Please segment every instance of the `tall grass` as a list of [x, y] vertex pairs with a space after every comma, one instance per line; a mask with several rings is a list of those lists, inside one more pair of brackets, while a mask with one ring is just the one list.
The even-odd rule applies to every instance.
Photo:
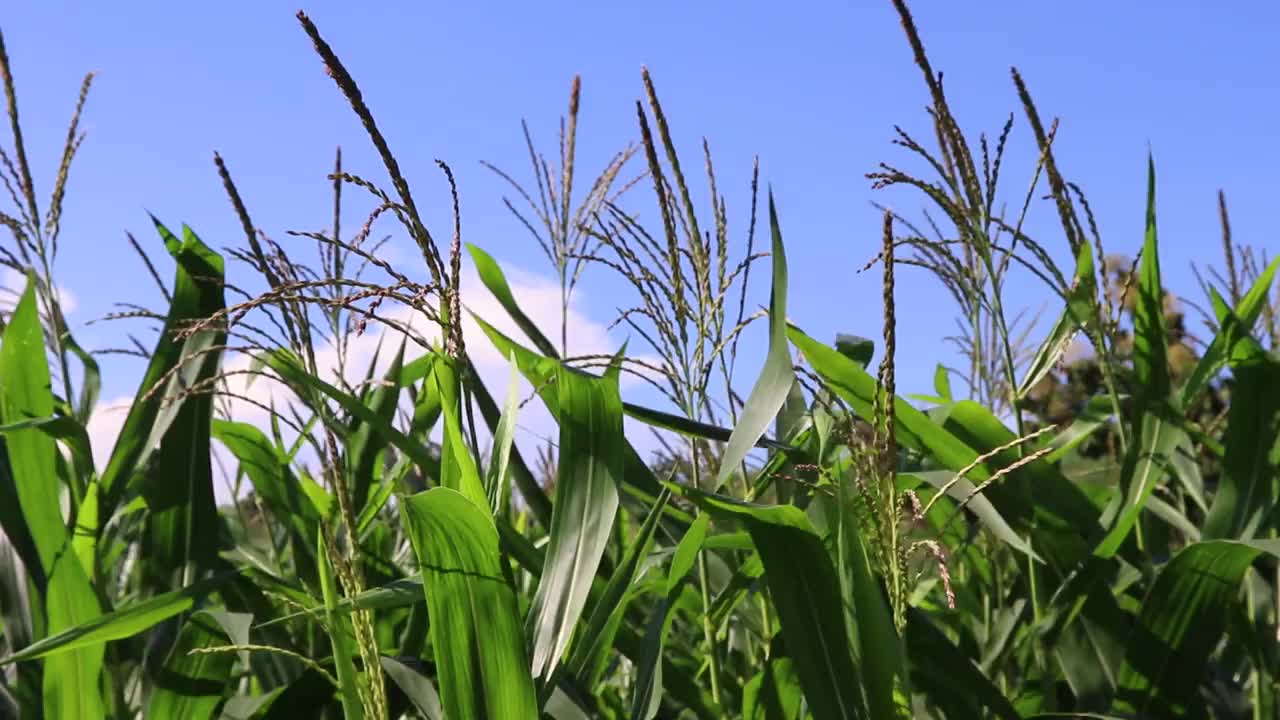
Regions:
[[[642, 69], [636, 143], [624, 145], [584, 184], [577, 142], [581, 84], [575, 77], [554, 162], [539, 152], [525, 124], [533, 184], [493, 164], [514, 195], [503, 203], [544, 251], [558, 283], [563, 318], [585, 273], [611, 275], [632, 297], [615, 318], [643, 347], [571, 357], [570, 326], [539, 327], [515, 295], [498, 261], [465, 239], [459, 187], [442, 161], [452, 215], [426, 217], [355, 79], [304, 13], [298, 22], [383, 164], [357, 175], [337, 153], [326, 183], [334, 215], [277, 242], [261, 230], [235, 181], [233, 157], [213, 160], [244, 237], [222, 252], [153, 218], [159, 244], [129, 237], [163, 304], [160, 310], [128, 305], [111, 318], [162, 323], [154, 345], [132, 342], [147, 367], [106, 465], [94, 467], [87, 430], [101, 385], [93, 355], [76, 344], [62, 316], [56, 274], [61, 209], [90, 79], [84, 81], [48, 204], [39, 201], [21, 131], [13, 73], [0, 36], [0, 65], [12, 137], [0, 156], [11, 242], [0, 246], [0, 261], [25, 280], [3, 312], [0, 347], [0, 716], [61, 718], [828, 718], [1275, 717], [1278, 674], [1280, 417], [1276, 263], [1233, 238], [1225, 199], [1220, 198], [1224, 270], [1199, 273], [1203, 305], [1173, 295], [1161, 281], [1155, 165], [1150, 164], [1144, 241], [1117, 254], [1054, 148], [1057, 121], [1044, 121], [1021, 74], [1012, 72], [1011, 114], [993, 141], [965, 133], [905, 2], [892, 0], [928, 92], [934, 133], [927, 141], [898, 130], [894, 145], [923, 160], [933, 174], [919, 178], [887, 162], [868, 173], [873, 188], [907, 186], [922, 194], [919, 214], [885, 210], [879, 247], [882, 323], [822, 343], [789, 319], [782, 203], [760, 193], [760, 163], [746, 179], [748, 205], [731, 210], [707, 140], [693, 159], [677, 146], [653, 77]], [[913, 405], [898, 394], [898, 295], [916, 267], [943, 284], [957, 303], [959, 368], [940, 355], [932, 396]], [[535, 458], [515, 441], [524, 379], [558, 425], [559, 439]], [[1008, 281], [1017, 272], [1039, 279], [1058, 311], [1047, 330], [1014, 309]], [[506, 319], [472, 314], [460, 282], [464, 249]], [[496, 394], [481, 380], [471, 353], [489, 344], [512, 364], [509, 386]], [[743, 383], [738, 339], [760, 326], [768, 344], [759, 371]], [[626, 417], [661, 434], [665, 451], [645, 459], [623, 429]], [[651, 384], [667, 402], [659, 408], [623, 401], [623, 372]], [[381, 247], [407, 236], [423, 261], [417, 272], [384, 260]], [[1033, 167], [1007, 168], [1006, 150], [1026, 133], [1037, 152]], [[1058, 220], [1041, 238], [1028, 232], [1035, 211]], [[355, 349], [366, 333], [382, 337], [370, 360]], [[218, 508], [213, 484], [228, 481], [235, 501]], [[1007, 202], [1003, 186], [1016, 170], [1026, 179]], [[152, 261], [152, 243], [172, 261]]]

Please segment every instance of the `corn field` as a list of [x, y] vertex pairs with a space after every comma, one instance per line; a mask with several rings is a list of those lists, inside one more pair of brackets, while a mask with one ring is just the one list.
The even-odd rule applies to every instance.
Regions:
[[[510, 187], [507, 209], [543, 250], [566, 313], [580, 278], [596, 272], [626, 288], [630, 303], [614, 321], [632, 339], [611, 354], [571, 355], [570, 329], [534, 323], [495, 258], [467, 241], [453, 170], [439, 162], [453, 217], [426, 218], [354, 78], [305, 13], [297, 16], [335, 90], [335, 110], [355, 112], [383, 166], [350, 171], [338, 153], [327, 180], [335, 210], [324, 231], [268, 238], [236, 186], [232, 157], [214, 164], [244, 235], [218, 251], [190, 228], [162, 223], [131, 243], [160, 307], [123, 306], [103, 322], [159, 327], [153, 342], [131, 341], [146, 368], [107, 461], [95, 463], [88, 430], [103, 385], [97, 359], [71, 336], [57, 288], [60, 214], [93, 76], [86, 76], [50, 194], [37, 189], [22, 135], [14, 76], [0, 36], [0, 64], [11, 135], [2, 148], [1, 263], [18, 274], [0, 319], [0, 710], [2, 718], [328, 719], [745, 718], [752, 720], [931, 718], [1280, 718], [1280, 295], [1272, 288], [1278, 262], [1232, 238], [1225, 198], [1220, 198], [1222, 267], [1202, 273], [1199, 304], [1174, 295], [1161, 281], [1155, 161], [1149, 163], [1144, 237], [1108, 248], [1081, 186], [1066, 177], [1053, 147], [1058, 123], [1042, 115], [1015, 69], [1008, 122], [993, 136], [962, 131], [904, 0], [892, 0], [929, 96], [930, 138], [898, 132], [889, 153], [924, 176], [887, 161], [865, 174], [870, 186], [910, 199], [919, 212], [884, 209], [878, 247], [854, 248], [846, 262], [860, 281], [882, 286], [883, 313], [854, 313], [850, 335], [814, 339], [789, 315], [783, 189], [717, 175], [709, 146], [677, 149], [653, 76], [641, 72], [637, 141], [602, 161], [575, 157], [581, 87], [574, 79], [555, 154], [544, 156], [526, 127], [529, 169], [490, 167]], [[954, 300], [959, 332], [938, 364], [931, 397], [897, 394], [895, 293], [915, 282], [939, 282]], [[1028, 322], [1004, 291], [1013, 274], [1036, 278], [1054, 311], [1045, 323]], [[532, 404], [546, 408], [559, 434], [538, 451], [516, 442], [519, 418]], [[461, 290], [466, 259], [505, 317], [480, 317]], [[473, 360], [481, 347], [508, 360], [509, 384], [487, 387]], [[381, 248], [393, 236], [412, 241], [415, 268], [387, 261]], [[1002, 164], [1007, 146], [1024, 138], [1037, 151], [1031, 168]], [[635, 449], [635, 427], [658, 433], [665, 449], [650, 458]], [[1055, 221], [1033, 238], [1026, 218], [1039, 198]], [[381, 336], [373, 361], [354, 367], [353, 341]], [[750, 207], [728, 208], [721, 186], [749, 187]], [[624, 384], [663, 399], [652, 407], [623, 399]], [[765, 352], [739, 362], [739, 340], [750, 334]], [[226, 481], [234, 497], [219, 505], [214, 486]]]

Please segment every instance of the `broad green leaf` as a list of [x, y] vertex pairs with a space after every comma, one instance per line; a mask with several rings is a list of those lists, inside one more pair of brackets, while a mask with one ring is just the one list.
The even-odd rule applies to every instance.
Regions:
[[1164, 308], [1164, 291], [1161, 278], [1156, 222], [1154, 159], [1148, 156], [1148, 183], [1146, 213], [1146, 229], [1138, 280], [1134, 319], [1133, 358], [1137, 404], [1135, 410], [1140, 418], [1150, 404], [1167, 400], [1171, 391], [1167, 353], [1168, 333], [1166, 328]]
[[[103, 666], [104, 646], [99, 642], [46, 659], [44, 663], [43, 703], [45, 718], [74, 718], [103, 717], [104, 711], [99, 681]], [[101, 617], [101, 607], [78, 558], [74, 553], [66, 552], [57, 557], [51, 570], [46, 601], [46, 614], [49, 633], [54, 634]]]
[[[2, 439], [7, 461], [7, 480], [12, 483], [12, 493], [0, 505], [0, 520], [32, 576], [38, 590], [43, 594], [54, 562], [70, 540], [57, 501], [62, 490], [54, 469], [57, 450], [54, 440], [37, 426], [7, 431]], [[35, 282], [29, 282], [0, 338], [0, 423], [7, 425], [52, 417], [54, 410], [43, 332], [38, 314]]]
[[714, 489], [721, 487], [740, 466], [751, 449], [774, 421], [785, 402], [795, 380], [787, 337], [786, 299], [787, 293], [787, 264], [774, 200], [770, 192], [769, 201], [773, 273], [769, 317], [769, 346], [764, 366], [743, 408], [733, 432], [724, 451]]
[[[226, 333], [216, 324], [191, 333], [182, 340], [180, 352], [158, 395], [160, 403], [149, 424], [146, 441], [136, 457], [137, 468], [125, 480], [127, 489], [139, 491], [148, 505], [144, 528], [144, 581], [153, 592], [163, 592], [176, 582], [189, 583], [202, 572], [212, 569], [217, 559], [218, 520], [210, 452], [210, 428], [213, 410], [212, 379], [216, 376]], [[190, 228], [184, 226], [181, 247], [174, 257], [179, 261], [173, 303], [195, 318], [206, 318], [224, 309], [223, 258], [205, 246]], [[114, 489], [104, 479], [103, 494]]]
[[407, 527], [421, 569], [431, 625], [430, 632], [437, 663], [440, 698], [447, 717], [503, 720], [539, 717], [514, 594], [503, 577], [498, 536], [489, 513], [461, 494], [447, 488], [436, 488], [402, 499]]
[[[37, 591], [42, 593], [48, 634], [53, 634], [100, 616], [101, 608], [74, 546], [74, 534], [68, 531], [60, 512], [58, 498], [62, 491], [55, 469], [57, 449], [53, 438], [38, 427], [7, 432], [4, 437], [7, 472], [17, 498], [6, 498], [4, 504], [20, 507], [21, 517], [10, 511], [1, 516], [5, 523], [4, 531], [30, 540], [37, 557], [23, 559], [38, 580]], [[0, 340], [0, 423], [9, 424], [27, 419], [48, 417], [53, 414], [54, 404], [44, 342], [44, 336], [36, 305], [35, 284], [30, 281]], [[42, 698], [45, 718], [101, 717], [104, 712], [98, 681], [102, 667], [103, 645], [93, 644], [44, 663]]]
[[881, 581], [874, 573], [852, 498], [846, 483], [841, 483], [836, 496], [836, 564], [848, 641], [853, 652], [869, 714], [873, 718], [894, 718], [900, 715], [894, 692], [901, 689], [906, 697], [909, 678], [904, 657], [905, 653], [886, 599]]
[[869, 365], [874, 354], [874, 341], [860, 336], [838, 333], [835, 339], [834, 349], [864, 369]]
[[[535, 389], [553, 418], [558, 418], [561, 411], [554, 381], [559, 365], [558, 361], [538, 355], [514, 342], [480, 317], [472, 313], [473, 318], [500, 353], [506, 356], [514, 356], [522, 374]], [[661, 485], [651, 469], [644, 461], [629, 442], [624, 439], [622, 451], [624, 455], [624, 481], [650, 502], [661, 492]], [[672, 508], [668, 507], [668, 518], [672, 513]]]
[[949, 374], [944, 364], [938, 363], [935, 369], [934, 380], [934, 388], [935, 392], [940, 398], [949, 403], [954, 402]]
[[222, 702], [229, 688], [230, 674], [236, 659], [235, 652], [191, 653], [199, 650], [225, 645], [228, 638], [210, 612], [197, 612], [186, 619], [177, 638], [155, 679], [155, 688], [147, 706], [146, 718], [172, 718], [184, 720], [207, 720], [215, 717], [214, 712]]
[[617, 489], [622, 477], [622, 410], [616, 375], [595, 378], [562, 366], [556, 376], [559, 414], [560, 438], [552, 522], [545, 566], [527, 618], [526, 631], [530, 641], [533, 675], [543, 680], [550, 678], [570, 641], [610, 537], [619, 502]]
[[[525, 504], [531, 512], [535, 520], [544, 528], [549, 528], [551, 515], [551, 503], [546, 493], [525, 462], [518, 448], [514, 444], [509, 448], [508, 467], [511, 478], [516, 485]], [[501, 411], [483, 383], [478, 380], [471, 387], [474, 400], [491, 432], [496, 438], [502, 418]], [[474, 365], [468, 357], [466, 361], [470, 378], [479, 378]], [[509, 352], [505, 355], [510, 358], [513, 353]]]
[[1207, 717], [1199, 691], [1209, 656], [1221, 642], [1228, 608], [1234, 602], [1246, 572], [1259, 553], [1280, 555], [1280, 540], [1240, 542], [1218, 540], [1196, 543], [1182, 550], [1163, 568], [1143, 601], [1137, 625], [1129, 643], [1121, 671], [1114, 710], [1143, 717]]
[[809, 709], [816, 720], [870, 717], [863, 696], [864, 689], [849, 680], [859, 676], [853, 662], [841, 600], [840, 582], [824, 543], [804, 513], [794, 506], [755, 505], [683, 488], [681, 492], [711, 514], [745, 523], [762, 560], [770, 592], [788, 649], [803, 688]]
[[1113, 504], [1114, 519], [1107, 534], [1093, 551], [1099, 557], [1108, 558], [1116, 554], [1137, 522], [1154, 490], [1162, 480], [1174, 472], [1174, 465], [1179, 446], [1188, 441], [1173, 408], [1166, 402], [1157, 402], [1144, 412], [1131, 441], [1121, 472], [1121, 494], [1117, 497], [1118, 505]]
[[[153, 449], [151, 445], [154, 425], [162, 411], [177, 412], [181, 407], [166, 406], [166, 396], [159, 384], [171, 381], [180, 363], [190, 365], [198, 353], [208, 350], [211, 332], [185, 339], [179, 336], [179, 330], [193, 321], [208, 317], [223, 307], [223, 260], [184, 227], [184, 236], [181, 241], [153, 215], [152, 221], [167, 249], [176, 262], [174, 286], [168, 314], [145, 373], [101, 477], [100, 521], [105, 522], [115, 510], [120, 498]], [[204, 363], [196, 362], [195, 367], [201, 367]]]
[[1208, 539], [1247, 539], [1256, 535], [1273, 512], [1276, 502], [1276, 486], [1280, 473], [1280, 386], [1280, 362], [1274, 354], [1268, 355], [1259, 348], [1251, 359], [1233, 364], [1234, 379], [1224, 439], [1226, 454], [1222, 464], [1222, 475], [1203, 525], [1203, 538]]

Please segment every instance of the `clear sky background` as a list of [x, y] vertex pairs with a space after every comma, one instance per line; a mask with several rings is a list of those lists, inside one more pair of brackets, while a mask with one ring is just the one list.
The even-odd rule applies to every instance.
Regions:
[[[834, 3], [279, 3], [66, 3], [13, 0], [0, 10], [37, 181], [47, 194], [80, 78], [88, 69], [100, 72], [83, 121], [90, 134], [72, 171], [58, 274], [77, 299], [73, 323], [84, 323], [122, 301], [157, 304], [158, 297], [123, 237], [128, 229], [160, 251], [144, 210], [175, 226], [186, 221], [216, 248], [243, 241], [211, 161], [215, 149], [226, 158], [258, 226], [279, 240], [288, 229], [322, 230], [330, 218], [327, 173], [340, 143], [349, 171], [385, 178], [358, 122], [320, 66], [293, 13], [305, 8], [354, 75], [439, 234], [448, 234], [448, 195], [433, 158], [451, 163], [462, 193], [464, 238], [488, 250], [533, 288], [545, 289], [551, 273], [539, 249], [501, 205], [504, 186], [478, 162], [483, 158], [531, 180], [518, 121], [527, 117], [540, 144], [550, 152], [574, 73], [584, 77], [578, 166], [590, 172], [636, 135], [634, 101], [641, 96], [640, 66], [649, 66], [687, 163], [697, 165], [702, 135], [710, 139], [736, 238], [742, 239], [752, 156], [777, 195], [791, 269], [790, 317], [825, 341], [838, 332], [879, 336], [878, 273], [855, 273], [877, 250], [879, 223], [866, 173], [882, 161], [910, 163], [906, 152], [890, 145], [896, 123], [927, 138], [926, 90], [888, 0]], [[1009, 77], [1011, 64], [1022, 70], [1044, 117], [1062, 117], [1056, 150], [1064, 174], [1085, 187], [1110, 251], [1134, 254], [1141, 243], [1146, 152], [1153, 150], [1158, 166], [1162, 262], [1171, 288], [1196, 294], [1188, 264], [1220, 261], [1215, 191], [1226, 189], [1237, 240], [1277, 252], [1274, 214], [1280, 135], [1277, 128], [1280, 6], [1271, 3], [917, 2], [911, 4], [934, 65], [945, 72], [949, 97], [966, 131], [997, 134], [1010, 110], [1018, 113], [1003, 185], [1010, 204], [1020, 202], [1034, 165], [1034, 144]], [[926, 393], [935, 361], [950, 358], [938, 339], [954, 330], [954, 308], [934, 280], [916, 272], [899, 280], [899, 388]], [[601, 271], [586, 280], [576, 319], [597, 333], [631, 297]], [[109, 360], [104, 398], [131, 395], [142, 367], [135, 361]], [[1050, 203], [1038, 202], [1032, 226], [1065, 259]], [[117, 325], [77, 329], [86, 347], [121, 345]], [[1016, 284], [1015, 305], [1037, 307], [1051, 298], [1029, 282]], [[895, 194], [894, 208], [917, 217], [922, 198]], [[347, 203], [349, 228], [371, 207], [360, 198]], [[743, 360], [744, 392], [758, 361]]]

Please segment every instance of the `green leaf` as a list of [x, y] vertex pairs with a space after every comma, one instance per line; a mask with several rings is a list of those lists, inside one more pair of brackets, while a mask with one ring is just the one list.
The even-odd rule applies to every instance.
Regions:
[[1206, 540], [1222, 538], [1247, 539], [1256, 535], [1273, 512], [1276, 502], [1276, 485], [1280, 475], [1280, 391], [1280, 361], [1258, 350], [1251, 360], [1237, 363], [1233, 369], [1234, 380], [1224, 439], [1226, 454], [1222, 466], [1222, 476], [1203, 525], [1203, 536]]
[[1238, 542], [1217, 540], [1196, 543], [1180, 551], [1161, 571], [1142, 604], [1137, 626], [1132, 635], [1121, 671], [1114, 710], [1144, 717], [1208, 717], [1199, 694], [1207, 660], [1221, 641], [1228, 609], [1235, 600], [1246, 572], [1258, 554], [1280, 555], [1280, 540]]
[[1134, 318], [1133, 359], [1138, 414], [1143, 413], [1148, 405], [1169, 399], [1171, 389], [1167, 353], [1167, 331], [1165, 326], [1164, 297], [1159, 260], [1156, 224], [1155, 193], [1155, 171], [1153, 157], [1148, 156], [1148, 189], [1146, 211], [1146, 230], [1139, 274]]
[[436, 488], [402, 499], [407, 528], [422, 571], [430, 621], [430, 633], [437, 663], [440, 696], [447, 718], [503, 719], [538, 718], [538, 712], [513, 590], [503, 578], [498, 536], [489, 513], [461, 494], [447, 488]]
[[[514, 356], [522, 374], [536, 390], [552, 417], [558, 419], [560, 412], [558, 394], [553, 383], [560, 363], [556, 360], [540, 356], [514, 342], [480, 317], [472, 313], [473, 318], [500, 353], [506, 356]], [[661, 485], [649, 467], [624, 437], [623, 443], [624, 481], [640, 494], [652, 501], [661, 492]], [[674, 509], [668, 507], [668, 517]]]
[[585, 687], [595, 687], [599, 681], [620, 623], [628, 609], [635, 585], [643, 573], [643, 562], [648, 556], [658, 524], [670, 495], [666, 488], [652, 507], [632, 540], [622, 560], [615, 569], [603, 593], [595, 603], [582, 634], [583, 642], [576, 647], [569, 663], [570, 670]]
[[555, 346], [523, 311], [514, 297], [505, 276], [497, 262], [487, 252], [468, 242], [467, 248], [476, 267], [478, 275], [482, 282], [529, 340], [540, 353], [549, 358], [559, 358]]
[[[380, 454], [386, 448], [387, 440], [375, 427], [356, 418], [353, 429], [346, 444], [346, 452], [349, 465], [349, 479], [353, 513], [359, 515], [367, 498], [374, 479], [375, 465]], [[400, 378], [404, 364], [404, 350], [406, 340], [402, 342], [383, 379], [368, 396], [364, 404], [387, 424], [393, 422], [399, 399], [401, 386]], [[373, 371], [372, 361], [369, 370]]]
[[333, 654], [334, 673], [336, 677], [345, 720], [362, 720], [364, 716], [363, 707], [359, 694], [360, 675], [355, 664], [356, 651], [353, 626], [349, 617], [338, 610], [340, 599], [339, 589], [334, 577], [331, 562], [324, 538], [323, 529], [317, 531], [316, 555], [319, 563], [319, 577], [325, 608], [326, 628]]
[[1267, 303], [1271, 286], [1280, 263], [1280, 257], [1271, 261], [1231, 313], [1239, 322], [1230, 324], [1226, 322], [1227, 311], [1224, 301], [1218, 308], [1219, 303], [1215, 302], [1215, 311], [1219, 324], [1219, 328], [1190, 374], [1181, 390], [1182, 407], [1190, 407], [1199, 394], [1226, 364], [1240, 341], [1248, 337]]
[[913, 687], [927, 696], [931, 702], [944, 709], [948, 718], [977, 718], [996, 717], [1005, 720], [1017, 720], [1021, 717], [1004, 695], [981, 670], [977, 663], [952, 643], [927, 615], [916, 609], [908, 609], [906, 640]]
[[1147, 499], [1162, 479], [1172, 471], [1174, 456], [1179, 445], [1185, 441], [1185, 433], [1178, 429], [1178, 398], [1172, 396], [1167, 355], [1167, 334], [1164, 311], [1164, 296], [1159, 263], [1155, 207], [1155, 172], [1153, 159], [1149, 155], [1146, 227], [1134, 314], [1133, 362], [1135, 387], [1131, 442], [1128, 446], [1121, 474], [1119, 503], [1107, 535], [1095, 550], [1097, 556], [1105, 558], [1114, 555], [1137, 522]]
[[[43, 685], [44, 716], [48, 718], [74, 718], [103, 717], [105, 712], [98, 681], [103, 669], [104, 645], [97, 643], [46, 659], [44, 664]], [[49, 633], [56, 633], [93, 620], [101, 616], [101, 608], [78, 557], [69, 551], [57, 557], [51, 570], [46, 601], [46, 613]]]
[[394, 658], [384, 656], [379, 659], [383, 669], [402, 690], [419, 713], [428, 720], [442, 720], [444, 716], [437, 691], [429, 678], [421, 674]]
[[288, 528], [290, 542], [300, 578], [307, 583], [318, 582], [316, 558], [313, 538], [317, 530], [321, 517], [314, 504], [307, 498], [286, 457], [260, 430], [250, 424], [214, 419], [211, 428], [212, 436], [223, 444], [237, 460], [241, 469], [252, 483], [256, 494], [274, 518]]
[[711, 514], [744, 523], [763, 562], [765, 574], [787, 647], [804, 690], [809, 709], [816, 720], [870, 717], [862, 695], [865, 690], [849, 680], [859, 676], [854, 665], [846, 631], [839, 579], [823, 541], [802, 510], [792, 506], [757, 505], [683, 488], [682, 493]]
[[849, 496], [847, 483], [842, 483], [837, 491], [836, 526], [837, 567], [848, 642], [853, 647], [870, 718], [893, 718], [899, 716], [894, 690], [905, 688], [909, 678], [904, 658], [905, 650], [894, 623], [882, 584], [874, 573], [854, 507], [855, 499]]
[[1017, 390], [1017, 397], [1022, 400], [1056, 365], [1069, 348], [1078, 331], [1086, 330], [1097, 323], [1097, 286], [1092, 244], [1081, 243], [1077, 255], [1075, 272], [1072, 286], [1068, 294], [1063, 312], [1033, 358]]
[[485, 487], [490, 506], [495, 515], [499, 514], [506, 505], [508, 468], [514, 437], [519, 400], [518, 369], [513, 355], [509, 355], [510, 371], [506, 398], [501, 418], [494, 432], [491, 456], [485, 479]]
[[227, 692], [231, 671], [237, 656], [230, 652], [201, 653], [191, 654], [192, 650], [200, 650], [227, 644], [225, 633], [209, 611], [195, 613], [187, 619], [155, 680], [155, 687], [147, 707], [146, 718], [172, 718], [184, 720], [206, 720], [211, 718]]
[[714, 489], [718, 489], [736, 472], [750, 450], [773, 422], [786, 401], [795, 379], [787, 337], [786, 299], [787, 293], [787, 265], [774, 200], [770, 192], [769, 201], [773, 273], [769, 317], [770, 340], [765, 364], [749, 396], [722, 456], [720, 468]]
[[192, 607], [195, 601], [214, 590], [231, 576], [223, 574], [200, 582], [186, 588], [159, 595], [95, 617], [88, 621], [64, 629], [30, 645], [0, 660], [0, 666], [23, 661], [54, 656], [87, 647], [134, 636]]
[[622, 410], [616, 375], [595, 378], [562, 366], [557, 373], [560, 438], [552, 522], [545, 565], [527, 620], [526, 629], [530, 642], [534, 677], [549, 679], [568, 645], [610, 537], [619, 501], [617, 487], [622, 475]]
[[868, 338], [849, 334], [837, 333], [834, 346], [837, 351], [864, 369], [868, 366], [874, 354], [874, 342]]
[[462, 427], [462, 386], [453, 360], [440, 355], [433, 367], [433, 377], [442, 402], [443, 436], [441, 447], [441, 485], [458, 491], [481, 507], [489, 507], [484, 485], [476, 465], [475, 459], [467, 445]]
[[1114, 519], [1107, 534], [1094, 550], [1095, 556], [1108, 559], [1117, 553], [1138, 520], [1154, 490], [1164, 478], [1172, 473], [1179, 446], [1188, 441], [1173, 408], [1164, 402], [1151, 406], [1141, 417], [1121, 470], [1121, 494], [1116, 498], [1120, 505], [1114, 505]]
[[[16, 498], [9, 496], [3, 504], [20, 508], [20, 515], [11, 508], [0, 516], [6, 533], [21, 539], [14, 549], [29, 553], [24, 560], [43, 600], [48, 634], [53, 634], [100, 616], [101, 608], [73, 544], [75, 535], [64, 524], [57, 499], [62, 492], [56, 471], [57, 448], [53, 438], [42, 429], [33, 427], [5, 433], [3, 447], [7, 458], [6, 485], [11, 484]], [[0, 340], [0, 424], [51, 416], [54, 408], [43, 333], [36, 305], [35, 283], [30, 281]], [[103, 660], [103, 645], [94, 643], [61, 658], [45, 661], [42, 694], [45, 718], [101, 717], [104, 712], [98, 682]]]
[[763, 669], [752, 678], [743, 688], [743, 720], [800, 720], [803, 700], [803, 692], [790, 658], [771, 654]]
[[703, 544], [709, 524], [709, 515], [704, 513], [697, 518], [682, 537], [673, 554], [666, 580], [664, 593], [654, 607], [646, 624], [643, 653], [637, 662], [636, 677], [633, 687], [631, 710], [632, 720], [652, 720], [660, 708], [664, 690], [664, 650], [667, 636], [681, 596], [680, 592]]
[[[138, 454], [136, 470], [127, 480], [127, 488], [140, 492], [148, 505], [144, 531], [144, 581], [156, 593], [172, 587], [175, 582], [188, 583], [199, 573], [213, 569], [217, 559], [218, 520], [210, 452], [210, 438], [213, 403], [211, 379], [216, 376], [226, 334], [217, 323], [184, 337], [179, 354], [158, 395], [161, 404], [152, 418], [145, 444]], [[175, 256], [179, 263], [172, 304], [192, 313], [192, 318], [207, 318], [224, 309], [223, 258], [203, 244], [190, 228], [184, 226], [181, 248]], [[113, 490], [104, 480], [103, 493]]]
[[[1, 446], [7, 456], [7, 484], [12, 483], [12, 491], [0, 505], [0, 520], [36, 584], [37, 590], [43, 594], [55, 560], [70, 539], [56, 499], [62, 493], [54, 469], [57, 450], [53, 439], [36, 426], [6, 431]], [[21, 422], [47, 418], [53, 415], [54, 405], [34, 282], [29, 282], [11, 316], [0, 343], [0, 423], [11, 426]]]
[[944, 364], [938, 363], [935, 369], [934, 380], [934, 388], [935, 392], [940, 398], [949, 403], [954, 402], [949, 374]]
[[[114, 512], [122, 495], [151, 452], [153, 427], [165, 406], [166, 398], [158, 384], [169, 381], [179, 364], [195, 357], [195, 353], [208, 347], [209, 332], [182, 340], [178, 331], [192, 321], [208, 317], [223, 307], [222, 283], [224, 266], [222, 258], [203, 244], [186, 228], [181, 241], [153, 216], [152, 220], [167, 249], [176, 261], [174, 288], [168, 314], [131, 407], [115, 443], [108, 463], [101, 476], [102, 496], [99, 512], [101, 522], [106, 522]], [[181, 407], [169, 409], [175, 413]]]

